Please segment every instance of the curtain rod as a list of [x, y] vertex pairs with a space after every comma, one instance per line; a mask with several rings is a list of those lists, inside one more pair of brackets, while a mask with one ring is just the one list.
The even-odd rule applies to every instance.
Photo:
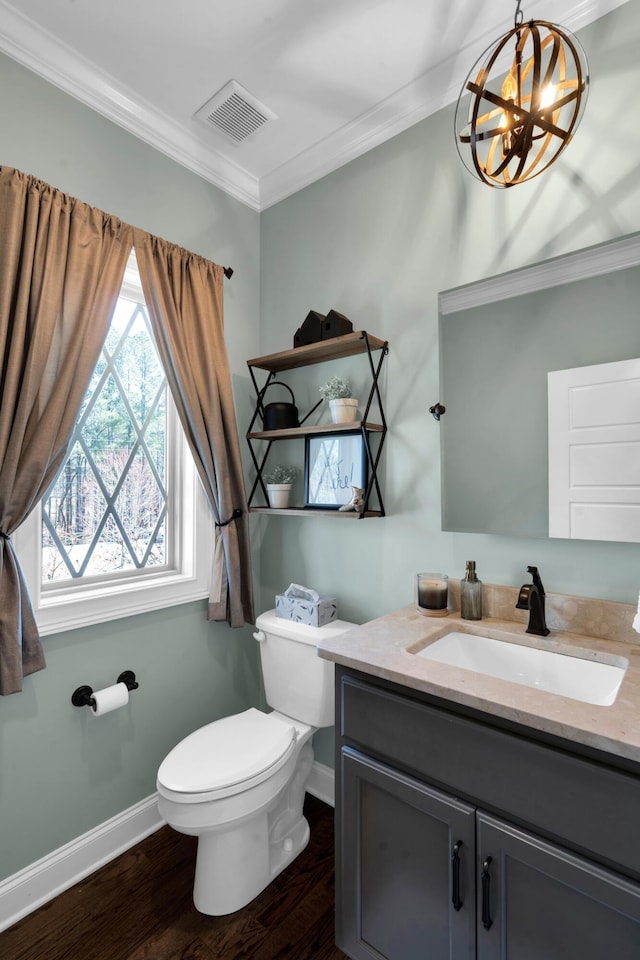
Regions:
[[[234, 270], [230, 267], [224, 267], [223, 270], [226, 278], [229, 279], [233, 276]], [[34, 179], [38, 179], [28, 174], [22, 174], [25, 176], [30, 176]], [[59, 188], [53, 187], [51, 188], [55, 190], [59, 190]], [[0, 172], [2, 169], [2, 165], [0, 165]], [[106, 214], [108, 217], [112, 215]], [[21, 173], [21, 170], [16, 172]], [[39, 181], [44, 182], [45, 181]], [[58, 191], [61, 192], [63, 191]], [[115, 218], [118, 219], [120, 218]], [[120, 221], [123, 222], [125, 221]]]

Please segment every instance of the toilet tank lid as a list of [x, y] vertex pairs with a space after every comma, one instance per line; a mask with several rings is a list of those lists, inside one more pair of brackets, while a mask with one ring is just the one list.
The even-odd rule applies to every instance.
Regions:
[[276, 616], [275, 608], [260, 614], [256, 619], [256, 627], [266, 633], [270, 633], [316, 646], [320, 643], [335, 637], [356, 627], [356, 624], [341, 620], [336, 620], [320, 627], [311, 626]]
[[277, 716], [251, 708], [244, 712], [220, 719], [201, 728], [188, 736], [174, 747], [161, 764], [158, 773], [158, 782], [172, 791], [183, 793], [201, 793], [235, 785], [255, 777], [275, 764], [288, 750], [296, 736], [295, 727]]

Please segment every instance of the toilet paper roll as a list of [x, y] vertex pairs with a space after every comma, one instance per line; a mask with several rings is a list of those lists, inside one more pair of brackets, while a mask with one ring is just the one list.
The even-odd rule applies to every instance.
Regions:
[[125, 683], [119, 683], [93, 693], [93, 697], [96, 705], [92, 705], [92, 715], [98, 717], [124, 706], [128, 703], [129, 697], [129, 691]]

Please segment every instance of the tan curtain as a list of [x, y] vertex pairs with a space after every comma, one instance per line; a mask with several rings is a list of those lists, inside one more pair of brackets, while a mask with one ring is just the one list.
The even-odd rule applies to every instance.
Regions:
[[0, 694], [21, 691], [23, 677], [44, 667], [44, 658], [26, 586], [10, 537], [46, 492], [65, 457], [73, 427], [101, 349], [119, 291], [132, 242], [132, 228], [34, 178], [7, 167], [0, 169]]
[[209, 620], [226, 620], [233, 627], [254, 622], [248, 516], [230, 374], [223, 328], [223, 267], [151, 235], [135, 230], [134, 244], [144, 294], [166, 376], [206, 494], [216, 522], [213, 580], [209, 602]]

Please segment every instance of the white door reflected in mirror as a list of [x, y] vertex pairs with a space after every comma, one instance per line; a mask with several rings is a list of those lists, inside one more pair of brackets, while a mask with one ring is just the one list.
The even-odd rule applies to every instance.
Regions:
[[548, 377], [549, 473], [549, 537], [640, 542], [640, 358], [550, 372]]

